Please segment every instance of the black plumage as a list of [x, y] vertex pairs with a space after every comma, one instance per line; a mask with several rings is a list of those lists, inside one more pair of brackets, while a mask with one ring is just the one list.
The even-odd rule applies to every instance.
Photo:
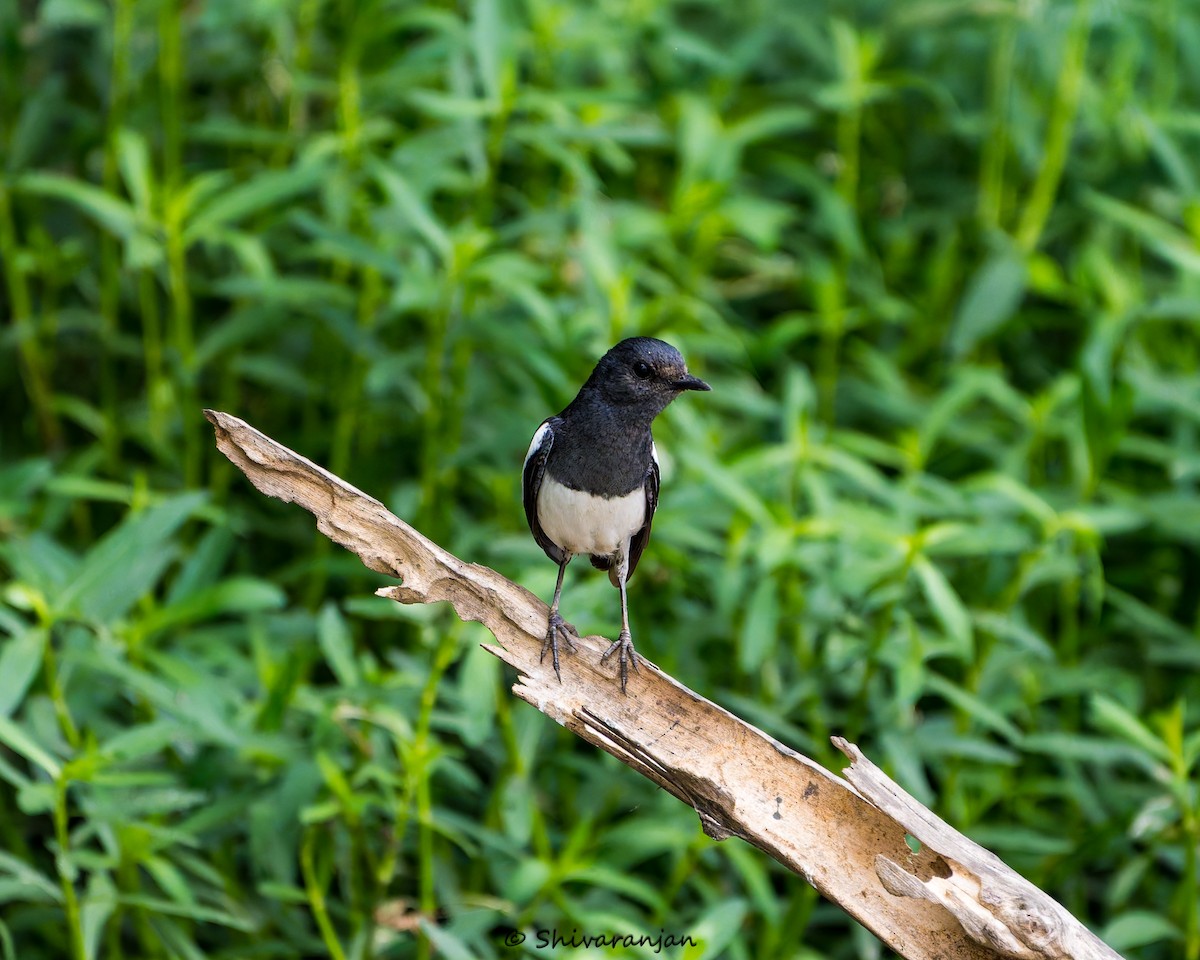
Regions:
[[575, 398], [561, 413], [544, 421], [536, 432], [525, 461], [522, 483], [524, 508], [533, 537], [559, 569], [542, 655], [551, 650], [556, 674], [560, 675], [558, 639], [572, 646], [568, 626], [557, 613], [565, 568], [574, 555], [587, 555], [594, 567], [608, 571], [609, 579], [621, 592], [622, 632], [602, 659], [618, 652], [622, 690], [626, 688], [629, 663], [638, 668], [628, 625], [626, 585], [648, 543], [659, 494], [659, 469], [650, 426], [655, 418], [681, 391], [710, 389], [707, 383], [689, 374], [680, 352], [661, 340], [639, 337], [619, 342], [601, 359]]

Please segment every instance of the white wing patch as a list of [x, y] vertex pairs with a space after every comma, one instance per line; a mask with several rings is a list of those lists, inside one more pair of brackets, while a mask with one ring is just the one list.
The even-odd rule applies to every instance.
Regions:
[[551, 433], [551, 428], [548, 421], [542, 424], [533, 437], [524, 460], [524, 465], [528, 465], [530, 459], [544, 443]]
[[627, 553], [629, 540], [644, 525], [646, 504], [644, 490], [640, 488], [623, 497], [607, 498], [568, 488], [547, 475], [543, 481], [537, 503], [538, 521], [543, 531], [553, 542], [574, 555], [623, 556]]

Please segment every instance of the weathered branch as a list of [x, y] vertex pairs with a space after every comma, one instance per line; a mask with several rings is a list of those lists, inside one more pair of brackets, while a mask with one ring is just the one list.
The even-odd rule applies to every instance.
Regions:
[[[313, 512], [320, 532], [358, 555], [369, 568], [403, 581], [378, 593], [404, 603], [450, 602], [461, 619], [483, 623], [499, 642], [485, 648], [517, 670], [515, 694], [594, 745], [610, 753], [696, 810], [706, 833], [717, 840], [740, 836], [803, 877], [897, 952], [911, 960], [942, 958], [1117, 958], [1116, 954], [1051, 898], [924, 808], [844, 739], [833, 741], [852, 761], [844, 780], [683, 686], [643, 658], [641, 672], [632, 676], [627, 697], [598, 659], [610, 641], [600, 637], [581, 637], [560, 682], [539, 658], [549, 610], [539, 598], [485, 566], [464, 563], [391, 514], [382, 504], [227, 413], [204, 411], [216, 429], [217, 446], [262, 492]], [[920, 841], [920, 851], [910, 850], [906, 833]]]

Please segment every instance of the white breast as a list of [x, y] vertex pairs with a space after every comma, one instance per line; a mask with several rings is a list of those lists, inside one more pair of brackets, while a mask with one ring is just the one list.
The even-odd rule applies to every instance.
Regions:
[[640, 488], [623, 497], [604, 498], [568, 488], [547, 475], [543, 481], [537, 501], [538, 520], [543, 530], [554, 543], [575, 555], [609, 556], [626, 553], [629, 539], [643, 526], [645, 519], [645, 493]]

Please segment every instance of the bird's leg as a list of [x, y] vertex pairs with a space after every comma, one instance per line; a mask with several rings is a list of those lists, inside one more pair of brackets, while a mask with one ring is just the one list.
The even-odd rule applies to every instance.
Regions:
[[617, 640], [613, 642], [602, 657], [601, 662], [606, 661], [615, 651], [618, 655], [618, 662], [622, 693], [626, 693], [629, 665], [632, 665], [635, 672], [640, 672], [635, 651], [630, 632], [627, 605], [626, 584], [628, 565], [628, 558], [622, 557], [618, 573], [618, 583], [621, 600], [622, 628]]
[[543, 661], [548, 649], [552, 652], [552, 661], [556, 676], [561, 681], [558, 640], [560, 636], [571, 650], [575, 649], [574, 644], [570, 636], [568, 625], [558, 613], [560, 598], [566, 567], [572, 556], [568, 554], [566, 558], [560, 563], [556, 585], [548, 619], [548, 627], [539, 662]]

